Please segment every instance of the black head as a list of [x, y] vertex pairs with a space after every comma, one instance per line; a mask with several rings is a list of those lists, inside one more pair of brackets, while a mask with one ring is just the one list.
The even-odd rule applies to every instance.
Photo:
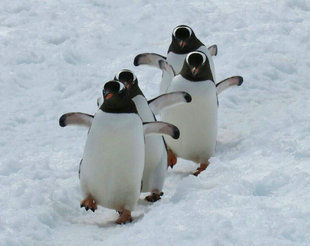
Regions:
[[138, 81], [136, 76], [135, 75], [132, 71], [127, 69], [124, 69], [119, 72], [119, 73], [115, 75], [114, 80], [121, 82], [126, 88], [129, 94], [129, 97], [132, 98], [136, 96], [137, 95], [143, 95], [143, 94], [138, 85]]
[[194, 81], [199, 81], [210, 80], [214, 82], [208, 58], [205, 53], [199, 51], [196, 51], [189, 53], [184, 61], [183, 67], [180, 73], [183, 77], [189, 80]]
[[134, 104], [129, 96], [128, 92], [123, 84], [117, 81], [113, 80], [106, 83], [105, 83], [103, 91], [103, 95], [104, 101], [100, 109], [106, 112], [113, 112], [117, 113], [128, 112], [136, 112], [136, 108], [135, 108]]
[[173, 30], [172, 35], [172, 41], [169, 48], [168, 52], [171, 51], [178, 54], [185, 54], [195, 50], [199, 48], [199, 47], [203, 45], [197, 38], [195, 35], [194, 31], [188, 26], [184, 25], [179, 25]]

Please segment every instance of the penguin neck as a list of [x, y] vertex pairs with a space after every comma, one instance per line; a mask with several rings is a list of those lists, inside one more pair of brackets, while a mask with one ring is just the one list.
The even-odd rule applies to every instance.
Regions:
[[130, 93], [128, 93], [130, 98], [133, 98], [137, 96], [138, 95], [143, 95], [141, 96], [145, 97], [143, 93], [139, 87], [138, 84], [134, 84], [128, 91]]
[[185, 54], [190, 53], [190, 52], [198, 49], [199, 47], [204, 46], [204, 45], [193, 33], [190, 41], [188, 45], [187, 45], [183, 48], [182, 48], [178, 45], [176, 40], [174, 40], [174, 37], [169, 47], [168, 52], [172, 52], [176, 54]]
[[[105, 100], [101, 106], [100, 109], [101, 110], [104, 112], [111, 113], [137, 113], [137, 111], [136, 107], [134, 103], [131, 99], [127, 98], [125, 99], [116, 101], [112, 103], [113, 102], [108, 102]], [[109, 100], [111, 100], [110, 98]]]
[[210, 80], [214, 82], [214, 78], [213, 78], [210, 66], [208, 62], [202, 67], [199, 70], [198, 74], [195, 76], [194, 77], [188, 65], [185, 61], [181, 70], [180, 73], [181, 76], [190, 81], [196, 82]]

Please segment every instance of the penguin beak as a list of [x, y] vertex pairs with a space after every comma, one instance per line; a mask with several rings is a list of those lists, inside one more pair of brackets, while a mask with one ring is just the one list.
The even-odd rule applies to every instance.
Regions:
[[193, 67], [191, 70], [192, 74], [195, 76], [198, 74], [199, 70], [199, 68]]
[[186, 42], [182, 40], [180, 41], [179, 42], [179, 46], [182, 48], [184, 48], [186, 44]]
[[126, 89], [129, 89], [130, 88], [130, 84], [128, 83], [125, 84]]
[[105, 100], [107, 100], [111, 98], [111, 96], [112, 98], [114, 94], [113, 93], [109, 93], [105, 96]]

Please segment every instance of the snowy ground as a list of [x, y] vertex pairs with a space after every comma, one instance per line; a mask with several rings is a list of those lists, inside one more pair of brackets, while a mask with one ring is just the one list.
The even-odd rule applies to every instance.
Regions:
[[[39, 246], [72, 245], [286, 245], [310, 245], [310, 56], [310, 2], [306, 0], [216, 1], [181, 0], [175, 1], [156, 1], [146, 0], [126, 1], [74, 0], [2, 0], [0, 6], [0, 127], [0, 245], [35, 245]], [[181, 160], [173, 170], [169, 170], [164, 191], [165, 195], [160, 202], [150, 205], [141, 200], [134, 215], [136, 219], [132, 224], [120, 226], [112, 224], [118, 215], [113, 211], [101, 208], [95, 213], [87, 212], [79, 208], [81, 197], [77, 172], [86, 137], [86, 130], [75, 127], [62, 129], [58, 125], [59, 116], [65, 112], [76, 111], [91, 113], [96, 112], [96, 100], [104, 83], [109, 80], [122, 68], [129, 68], [136, 72], [143, 90], [149, 99], [158, 95], [160, 71], [147, 67], [133, 68], [132, 62], [135, 55], [142, 52], [154, 52], [165, 54], [170, 42], [172, 29], [179, 24], [187, 24], [194, 28], [196, 35], [207, 45], [218, 44], [219, 54], [214, 59], [218, 81], [232, 75], [243, 75], [245, 83], [241, 87], [228, 90], [220, 95], [219, 120], [219, 132], [217, 153], [207, 170], [197, 178], [187, 174], [196, 168], [195, 164]]]

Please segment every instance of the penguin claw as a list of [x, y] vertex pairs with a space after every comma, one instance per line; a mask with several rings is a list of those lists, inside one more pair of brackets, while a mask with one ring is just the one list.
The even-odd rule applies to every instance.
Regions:
[[118, 211], [120, 215], [120, 217], [114, 222], [117, 224], [124, 224], [128, 222], [132, 222], [131, 212], [128, 210], [125, 209], [121, 211]]
[[97, 210], [97, 205], [95, 200], [91, 197], [88, 197], [82, 201], [80, 207], [82, 208], [84, 207], [86, 211], [90, 210], [94, 212], [95, 212], [96, 208]]
[[197, 171], [192, 174], [195, 176], [197, 176], [202, 172], [208, 167], [209, 163], [204, 164], [206, 163], [202, 163], [201, 162], [200, 167], [199, 167], [195, 170]]
[[146, 201], [151, 202], [155, 202], [161, 199], [161, 196], [165, 193], [161, 192], [158, 194], [153, 192], [152, 194], [146, 197], [145, 198]]

